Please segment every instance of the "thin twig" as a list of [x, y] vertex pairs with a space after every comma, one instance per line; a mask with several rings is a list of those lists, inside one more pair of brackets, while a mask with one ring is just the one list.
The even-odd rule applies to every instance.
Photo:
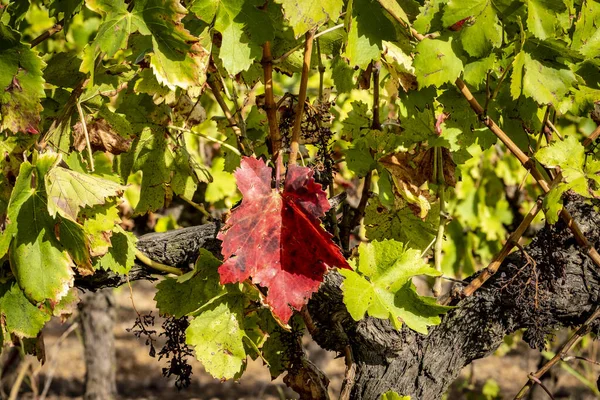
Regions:
[[306, 101], [308, 77], [310, 70], [310, 65], [312, 53], [312, 47], [315, 34], [315, 30], [311, 29], [306, 34], [305, 46], [302, 70], [299, 93], [298, 100], [293, 128], [290, 148], [289, 165], [295, 165], [296, 163], [299, 151], [299, 143], [301, 126], [305, 103]]
[[[455, 83], [465, 98], [484, 124], [502, 141], [509, 150], [531, 174], [545, 193], [550, 192], [550, 186], [538, 168], [536, 168], [535, 161], [526, 155], [508, 136], [492, 119], [483, 114], [483, 109], [462, 80], [458, 78]], [[600, 255], [594, 247], [589, 242], [581, 230], [579, 226], [567, 210], [563, 208], [560, 214], [562, 219], [571, 230], [576, 240], [586, 253], [599, 268], [600, 266]]]
[[537, 152], [538, 151], [541, 144], [541, 137], [544, 136], [548, 145], [552, 142], [552, 134], [548, 130], [547, 124], [549, 123], [549, 118], [551, 106], [547, 105], [542, 124], [540, 137], [537, 143], [535, 151]]
[[600, 125], [598, 125], [594, 131], [584, 140], [583, 145], [585, 147], [586, 147], [593, 143], [600, 135]]
[[180, 195], [179, 196], [179, 197], [201, 213], [206, 217], [210, 217], [210, 215], [203, 205], [196, 203], [190, 199], [184, 196]]
[[351, 391], [355, 383], [356, 365], [354, 361], [351, 347], [347, 344], [344, 349], [345, 365], [346, 366], [344, 378], [339, 398], [339, 400], [349, 400], [350, 398]]
[[241, 156], [241, 152], [233, 146], [225, 142], [210, 136], [203, 133], [194, 131], [189, 129], [171, 125], [167, 126], [168, 130], [169, 129], [187, 133], [194, 135], [199, 136], [208, 140], [212, 142], [217, 143], [227, 148], [239, 156]]
[[24, 359], [21, 365], [17, 376], [12, 386], [8, 400], [16, 400], [18, 397], [19, 391], [21, 387], [24, 378], [31, 364], [30, 359]]
[[311, 336], [315, 337], [314, 336], [317, 332], [317, 328], [308, 310], [306, 305], [302, 307], [303, 308], [299, 312], [303, 319], [306, 327]]
[[183, 275], [183, 271], [177, 268], [163, 264], [157, 262], [151, 259], [139, 250], [136, 248], [135, 253], [136, 258], [146, 265], [154, 269], [159, 271], [173, 274], [178, 276]]
[[[543, 196], [540, 196], [532, 208], [519, 225], [515, 231], [511, 234], [499, 253], [496, 254], [490, 263], [468, 286], [463, 289], [461, 294], [466, 297], [471, 295], [486, 282], [489, 278], [495, 274], [510, 251], [517, 245], [519, 240], [542, 208]], [[559, 175], [553, 182], [555, 184], [559, 182], [563, 177]]]
[[90, 164], [90, 169], [93, 173], [95, 169], [94, 164], [93, 153], [91, 147], [90, 140], [84, 113], [83, 112], [81, 105], [79, 101], [78, 102], [77, 100], [76, 105], [78, 111], [82, 126], [86, 143], [86, 145], [88, 152]]
[[[434, 258], [434, 263], [435, 269], [441, 273], [442, 269], [442, 252], [445, 227], [447, 221], [445, 209], [445, 192], [446, 186], [443, 169], [443, 155], [441, 147], [434, 147], [434, 173], [436, 176], [436, 182], [438, 185], [438, 196], [440, 203], [439, 217], [440, 217], [438, 229], [435, 241]], [[433, 288], [433, 293], [434, 297], [438, 297], [441, 295], [442, 287], [442, 279], [441, 276], [435, 278], [435, 281]]]
[[553, 123], [548, 119], [547, 121], [546, 119], [546, 123], [558, 137], [561, 141], [565, 139], [563, 137]]
[[55, 34], [59, 32], [63, 29], [64, 23], [64, 19], [61, 19], [61, 20], [50, 28], [45, 31], [37, 37], [31, 41], [30, 45], [31, 47], [32, 48], [38, 45]]
[[600, 362], [593, 360], [592, 359], [580, 356], [565, 356], [567, 357], [563, 357], [562, 361], [567, 362], [571, 361], [575, 359], [585, 361], [595, 365], [599, 365], [600, 367]]
[[534, 376], [530, 373], [529, 376], [529, 378], [541, 387], [548, 395], [552, 400], [555, 400], [554, 396], [552, 394], [546, 387], [540, 379]]
[[238, 144], [241, 154], [246, 155], [251, 155], [251, 150], [246, 148], [246, 141], [243, 133], [236, 119], [231, 112], [231, 111], [221, 95], [221, 86], [217, 82], [214, 75], [210, 75], [207, 80], [207, 82], [217, 102], [222, 110], [237, 138]]
[[372, 171], [369, 171], [364, 179], [363, 188], [360, 201], [358, 206], [355, 210], [350, 225], [350, 231], [352, 231], [355, 227], [359, 225], [364, 215], [365, 211], [370, 195], [370, 190], [372, 178]]
[[[484, 110], [470, 91], [462, 79], [457, 78], [455, 84], [483, 123], [489, 129], [502, 141], [509, 150], [521, 163], [525, 168], [529, 170], [534, 178], [545, 193], [549, 192], [550, 188], [549, 184], [539, 170], [535, 167], [535, 162], [524, 153], [494, 121], [484, 113]], [[582, 232], [578, 225], [567, 210], [563, 208], [560, 215], [563, 220], [571, 230], [577, 242], [598, 267], [600, 267], [600, 255], [596, 249], [592, 246]], [[385, 2], [379, 2], [389, 13], [392, 17], [404, 27], [419, 41], [423, 41], [426, 37], [418, 32], [405, 21], [398, 17]]]
[[49, 371], [47, 375], [43, 390], [38, 400], [45, 400], [51, 385], [58, 363], [57, 358], [58, 360], [59, 351], [63, 343], [66, 339], [74, 330], [78, 328], [79, 324], [75, 322], [61, 335], [57, 341], [53, 346], [52, 351], [51, 361], [52, 363]]
[[514, 398], [516, 400], [523, 399], [525, 395], [533, 385], [533, 383], [536, 383], [533, 378], [537, 378], [538, 380], [551, 368], [560, 360], [566, 357], [568, 351], [584, 336], [590, 331], [592, 322], [600, 316], [600, 307], [595, 310], [595, 311], [578, 329], [561, 347], [554, 357], [545, 364], [535, 373], [529, 375], [529, 379], [528, 381]]

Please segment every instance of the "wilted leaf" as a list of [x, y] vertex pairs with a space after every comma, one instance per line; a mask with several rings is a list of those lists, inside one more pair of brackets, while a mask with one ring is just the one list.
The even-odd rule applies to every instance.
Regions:
[[[434, 147], [426, 150], [422, 150], [416, 153], [409, 152], [389, 154], [380, 159], [379, 162], [390, 172], [397, 190], [406, 201], [419, 207], [420, 211], [418, 214], [421, 218], [425, 218], [430, 209], [430, 202], [434, 200], [429, 191], [427, 183], [438, 183], [434, 181]], [[455, 166], [449, 151], [445, 148], [441, 148], [444, 163], [443, 167], [445, 184], [455, 187], [456, 181], [454, 174]]]
[[[93, 151], [105, 151], [117, 155], [129, 151], [132, 140], [125, 138], [118, 134], [106, 120], [102, 119], [96, 119], [91, 122], [86, 123], [90, 144]], [[79, 151], [83, 151], [86, 147], [86, 140], [84, 130], [80, 121], [73, 126], [74, 138], [73, 147]]]

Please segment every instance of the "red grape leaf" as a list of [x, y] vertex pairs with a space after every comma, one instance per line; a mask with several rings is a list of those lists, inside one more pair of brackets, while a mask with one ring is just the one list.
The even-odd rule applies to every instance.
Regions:
[[287, 323], [294, 309], [300, 310], [319, 286], [328, 267], [350, 268], [340, 250], [331, 240], [332, 236], [321, 227], [319, 220], [330, 208], [326, 195], [319, 184], [312, 179], [313, 171], [309, 168], [292, 165], [288, 169], [283, 193], [271, 188], [272, 169], [261, 160], [244, 157], [235, 173], [238, 187], [243, 195], [242, 204], [234, 209], [226, 225], [217, 237], [223, 241], [222, 251], [225, 261], [219, 269], [221, 283], [241, 282], [249, 278], [255, 283], [267, 288], [266, 302], [281, 321]]

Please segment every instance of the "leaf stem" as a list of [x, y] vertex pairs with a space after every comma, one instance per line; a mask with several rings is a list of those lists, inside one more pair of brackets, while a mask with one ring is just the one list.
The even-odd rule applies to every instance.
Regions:
[[243, 155], [238, 149], [231, 145], [225, 142], [213, 137], [200, 132], [196, 132], [186, 128], [178, 127], [170, 124], [167, 128], [172, 130], [176, 130], [182, 132], [189, 133], [195, 135], [200, 136], [212, 142], [217, 143], [227, 148], [239, 156]]
[[203, 205], [196, 203], [190, 199], [187, 198], [187, 197], [180, 195], [179, 197], [190, 205], [194, 208], [200, 212], [206, 217], [210, 217], [210, 215]]
[[79, 115], [83, 130], [90, 163], [90, 169], [93, 173], [95, 169], [94, 165], [93, 152], [92, 152], [90, 140], [84, 113], [83, 112], [80, 102], [76, 100], [76, 107]]
[[296, 165], [299, 149], [299, 142], [302, 118], [307, 95], [307, 89], [308, 77], [310, 70], [310, 66], [313, 42], [316, 30], [312, 29], [306, 33], [305, 47], [299, 94], [295, 118], [293, 128], [290, 148], [289, 165]]
[[174, 267], [159, 263], [151, 259], [139, 250], [139, 249], [135, 249], [135, 254], [136, 258], [146, 265], [156, 270], [167, 273], [173, 274], [179, 276], [183, 274], [182, 270]]
[[32, 49], [55, 34], [59, 32], [63, 29], [64, 23], [64, 18], [58, 22], [50, 28], [45, 31], [37, 37], [31, 41], [30, 45]]
[[[445, 194], [446, 184], [443, 169], [443, 150], [439, 147], [434, 147], [434, 169], [438, 186], [438, 196], [440, 203], [439, 218], [439, 222], [434, 251], [434, 263], [435, 269], [441, 273], [442, 269], [442, 252], [445, 227], [447, 220], [445, 205]], [[442, 287], [442, 279], [441, 276], [435, 278], [435, 281], [433, 288], [433, 293], [434, 297], [438, 297], [441, 295]]]

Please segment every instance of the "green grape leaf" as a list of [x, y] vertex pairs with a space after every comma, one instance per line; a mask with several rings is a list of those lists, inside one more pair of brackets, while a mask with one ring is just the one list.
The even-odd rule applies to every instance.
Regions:
[[91, 262], [90, 247], [86, 236], [82, 226], [79, 224], [69, 219], [59, 219], [61, 223], [56, 225], [56, 236], [61, 244], [70, 255], [79, 271], [80, 275], [84, 276], [93, 274], [94, 270]]
[[75, 51], [57, 53], [49, 60], [43, 74], [44, 80], [48, 83], [61, 87], [70, 88], [75, 88], [85, 77], [85, 75], [79, 71], [81, 60]]
[[396, 391], [390, 391], [381, 394], [381, 396], [379, 400], [411, 400], [411, 396], [402, 396], [395, 392]]
[[556, 187], [552, 188], [546, 195], [544, 198], [542, 206], [545, 213], [547, 222], [550, 224], [555, 224], [559, 219], [559, 214], [563, 208], [563, 204], [562, 195], [574, 185], [567, 183], [559, 183]]
[[378, 0], [382, 7], [394, 17], [394, 19], [401, 20], [406, 23], [410, 23], [409, 18], [404, 10], [399, 3], [395, 0]]
[[39, 134], [40, 112], [42, 108], [39, 100], [45, 97], [44, 88], [44, 82], [42, 70], [45, 64], [39, 56], [26, 44], [21, 43], [19, 33], [0, 23], [0, 130], [9, 130], [15, 133], [20, 132], [32, 134]]
[[[127, 10], [128, 5], [121, 0], [92, 0], [86, 3], [89, 8], [103, 16], [103, 21], [99, 28], [95, 38], [91, 52], [92, 57], [100, 51], [111, 57], [119, 50], [127, 47], [128, 40], [131, 33], [138, 31], [143, 35], [151, 35], [152, 47], [152, 54], [150, 58], [150, 63], [158, 81], [173, 90], [177, 87], [187, 89], [193, 86], [200, 86], [204, 84], [210, 55], [211, 37], [207, 29], [199, 39], [192, 35], [181, 23], [181, 19], [187, 14], [187, 10], [176, 0], [144, 0], [136, 1], [132, 11]], [[93, 70], [89, 65], [87, 69]]]
[[420, 219], [405, 202], [399, 201], [392, 210], [389, 210], [377, 201], [372, 201], [367, 207], [365, 215], [365, 224], [367, 237], [372, 240], [376, 240], [393, 239], [405, 243], [409, 247], [420, 250], [424, 250], [432, 241], [436, 234], [439, 221], [439, 203], [432, 204], [431, 209], [424, 220]]
[[[225, 0], [218, 5], [214, 25], [215, 29], [221, 33], [223, 37], [218, 57], [222, 60], [224, 69], [231, 75], [236, 75], [241, 72], [248, 70], [255, 60], [260, 59], [262, 52], [260, 46], [264, 41], [272, 39], [273, 29], [266, 13], [258, 9], [259, 4], [255, 1]], [[256, 28], [262, 26], [263, 32]], [[197, 10], [196, 15], [199, 15]]]
[[355, 77], [354, 79], [355, 72], [354, 68], [350, 67], [343, 57], [337, 56], [332, 60], [331, 67], [331, 74], [336, 88], [338, 93], [348, 93], [354, 88], [355, 84]]
[[130, 33], [138, 27], [136, 25], [140, 18], [135, 16], [127, 10], [128, 5], [123, 0], [87, 0], [86, 6], [103, 17], [103, 21], [99, 28], [94, 40], [94, 46], [111, 57], [119, 50], [126, 47], [128, 38]]
[[439, 23], [441, 29], [441, 17], [439, 13], [441, 5], [444, 3], [438, 0], [425, 0], [423, 4], [419, 9], [419, 13], [413, 23], [413, 26], [419, 33], [426, 34], [436, 29]]
[[144, 35], [152, 34], [153, 54], [150, 58], [150, 63], [158, 81], [173, 90], [177, 87], [187, 89], [193, 86], [202, 86], [206, 79], [206, 71], [208, 67], [212, 42], [212, 36], [207, 28], [198, 39], [183, 27], [181, 20], [188, 12], [178, 0], [140, 0], [135, 2], [133, 14], [141, 17], [135, 21], [140, 32]]
[[222, 0], [194, 0], [190, 3], [189, 10], [192, 12], [201, 20], [208, 24], [212, 23], [215, 17], [220, 4]]
[[96, 257], [106, 254], [111, 244], [110, 236], [111, 237], [113, 228], [121, 222], [116, 202], [106, 203], [106, 204], [80, 210], [79, 216], [83, 221], [83, 229], [88, 243], [90, 255]]
[[567, 8], [565, 4], [562, 0], [527, 0], [527, 29], [535, 36], [541, 39], [553, 38], [561, 35], [561, 24], [559, 19], [560, 13], [567, 13]]
[[245, 366], [246, 356], [243, 339], [246, 335], [241, 327], [237, 316], [224, 302], [213, 309], [202, 313], [193, 319], [186, 331], [186, 343], [195, 348], [196, 358], [201, 362], [208, 373], [219, 379], [231, 379], [239, 376]]
[[166, 278], [157, 285], [157, 292], [154, 298], [157, 307], [161, 314], [166, 314], [174, 316], [176, 318], [180, 318], [193, 312], [208, 304], [215, 298], [227, 292], [224, 286], [220, 284], [218, 269], [222, 262], [205, 249], [201, 249], [193, 271], [191, 272], [192, 277], [182, 282], [176, 278]]
[[421, 111], [416, 107], [409, 106], [400, 110], [399, 115], [400, 124], [403, 130], [400, 134], [401, 139], [403, 144], [408, 145], [426, 140], [436, 139], [438, 135], [435, 126], [436, 120], [433, 109], [428, 106]]
[[73, 285], [73, 263], [70, 256], [62, 247], [55, 235], [55, 220], [48, 214], [45, 196], [43, 190], [43, 181], [42, 177], [45, 173], [57, 159], [56, 155], [50, 154], [45, 154], [38, 157], [35, 167], [27, 162], [23, 162], [9, 205], [8, 215], [10, 220], [9, 228], [14, 237], [10, 245], [9, 256], [10, 263], [19, 285], [30, 299], [37, 302], [42, 302], [46, 300], [56, 303], [65, 295]]
[[352, 109], [347, 116], [342, 122], [343, 127], [342, 132], [346, 140], [355, 140], [366, 134], [371, 124], [371, 120], [369, 114], [369, 109], [367, 104], [361, 101], [354, 101], [351, 103]]
[[289, 22], [293, 29], [296, 38], [298, 38], [309, 30], [329, 20], [336, 21], [342, 11], [344, 0], [276, 0], [276, 2], [282, 4], [285, 17]]
[[444, 10], [443, 22], [445, 27], [449, 27], [461, 21], [466, 20], [465, 25], [461, 30], [460, 38], [464, 48], [472, 57], [480, 57], [486, 54], [493, 48], [499, 47], [502, 43], [502, 31], [497, 14], [491, 2], [487, 0], [470, 0], [466, 1], [450, 0]]
[[563, 99], [569, 91], [570, 87], [575, 83], [576, 79], [575, 75], [570, 69], [548, 67], [532, 57], [529, 53], [522, 51], [516, 56], [514, 63], [510, 89], [513, 99], [517, 99], [522, 94], [533, 99], [539, 104], [553, 104], [558, 105]]
[[[78, 214], [82, 207], [104, 204], [108, 198], [119, 196], [124, 191], [125, 187], [112, 181], [87, 174], [77, 172], [58, 166], [56, 166], [49, 171], [45, 177], [45, 182], [48, 200], [48, 211], [51, 216], [55, 217], [57, 213], [64, 217], [76, 222]], [[59, 158], [56, 162], [61, 162]]]
[[142, 171], [142, 182], [140, 200], [135, 208], [135, 214], [144, 214], [150, 211], [154, 211], [164, 206], [168, 189], [167, 184], [170, 180], [170, 173], [166, 158], [168, 153], [167, 148], [167, 142], [165, 137], [159, 130], [155, 131], [150, 128], [146, 128], [141, 133], [140, 137], [133, 142], [130, 154], [134, 160], [133, 167], [133, 171]]
[[569, 135], [562, 141], [553, 142], [550, 146], [540, 149], [536, 154], [536, 159], [549, 168], [560, 167], [563, 177], [568, 186], [561, 186], [561, 190], [565, 191], [569, 189], [585, 197], [589, 197], [596, 193], [588, 186], [588, 181], [593, 181], [598, 182], [598, 172], [600, 172], [600, 161], [593, 158], [585, 156], [585, 149], [582, 144], [578, 141], [574, 135]]
[[354, 140], [354, 146], [351, 148], [344, 151], [346, 158], [346, 163], [348, 168], [360, 177], [364, 177], [371, 171], [377, 168], [377, 162], [374, 160], [369, 147], [364, 139]]
[[420, 87], [434, 86], [438, 87], [448, 82], [452, 83], [458, 78], [463, 69], [463, 63], [457, 56], [452, 47], [452, 38], [450, 37], [447, 41], [436, 39], [426, 39], [422, 41], [417, 45], [416, 50], [417, 54], [414, 61], [415, 74]]
[[575, 30], [573, 34], [573, 39], [571, 47], [587, 57], [592, 58], [600, 56], [600, 4], [596, 1], [587, 1], [583, 2], [581, 11], [575, 24]]
[[380, 242], [374, 241], [368, 244], [361, 243], [358, 250], [359, 254], [358, 264], [354, 270], [340, 270], [341, 274], [346, 278], [342, 286], [344, 302], [351, 316], [356, 320], [362, 319], [366, 313], [375, 318], [388, 319], [396, 329], [400, 329], [403, 322], [412, 329], [420, 333], [426, 334], [428, 326], [438, 324], [442, 321], [439, 315], [444, 313], [451, 308], [437, 305], [434, 299], [419, 296], [414, 290], [412, 283], [412, 277], [418, 275], [438, 276], [442, 273], [427, 265], [422, 259], [420, 250], [411, 249], [399, 242], [391, 240], [385, 240]]
[[486, 80], [487, 73], [495, 68], [496, 64], [496, 58], [495, 54], [490, 54], [488, 57], [474, 61], [465, 65], [464, 76], [464, 81], [476, 90], [482, 89], [483, 84]]
[[94, 267], [97, 269], [109, 270], [119, 274], [126, 275], [135, 263], [135, 254], [137, 238], [130, 232], [124, 231], [118, 224], [113, 230], [111, 240], [111, 246], [108, 252], [104, 255], [96, 260]]
[[345, 55], [349, 60], [351, 65], [357, 66], [362, 69], [366, 69], [370, 62], [379, 59], [383, 48], [383, 41], [395, 39], [396, 33], [393, 25], [386, 15], [384, 9], [368, 0], [356, 0], [353, 4], [353, 15], [348, 36]]
[[213, 163], [211, 169], [211, 174], [213, 178], [213, 181], [207, 185], [205, 196], [205, 200], [210, 203], [215, 203], [228, 197], [234, 196], [237, 192], [236, 182], [233, 174], [224, 171], [225, 161], [222, 157], [213, 158]]
[[50, 314], [30, 303], [15, 281], [9, 281], [0, 285], [0, 323], [7, 332], [15, 335], [21, 338], [32, 338], [36, 337], [46, 323], [51, 318]]

